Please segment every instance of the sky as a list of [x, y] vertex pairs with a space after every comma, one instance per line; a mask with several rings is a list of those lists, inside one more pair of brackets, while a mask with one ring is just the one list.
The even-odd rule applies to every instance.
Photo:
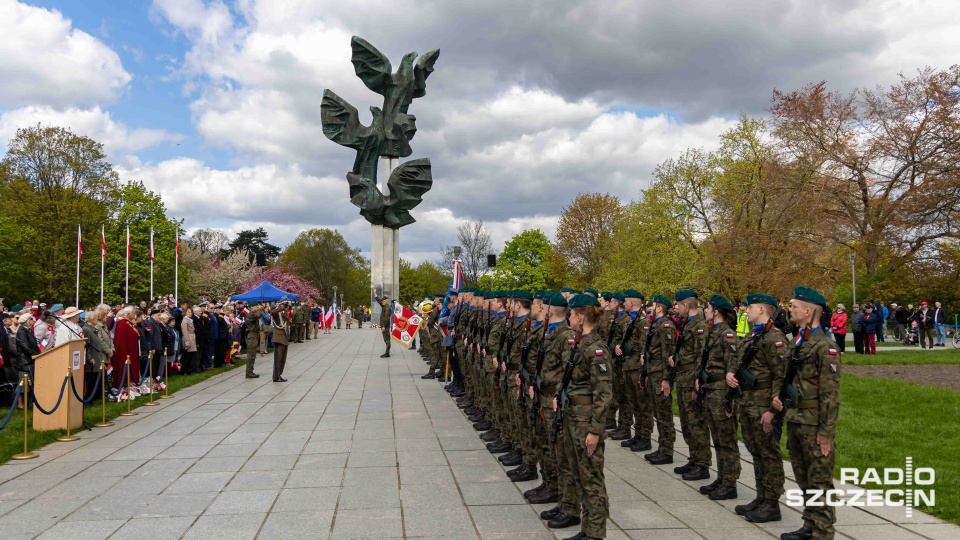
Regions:
[[401, 256], [414, 262], [438, 259], [440, 246], [455, 245], [457, 225], [483, 219], [497, 250], [516, 233], [537, 227], [552, 238], [561, 209], [580, 192], [607, 192], [629, 201], [648, 185], [654, 166], [690, 148], [715, 149], [720, 133], [733, 126], [741, 114], [765, 117], [774, 88], [789, 91], [823, 79], [838, 92], [889, 85], [925, 66], [944, 69], [960, 60], [960, 2], [913, 0], [676, 0], [669, 2], [606, 0], [485, 0], [481, 2], [387, 0], [84, 0], [0, 1], [0, 152], [21, 126], [60, 125], [101, 142], [123, 181], [139, 180], [162, 197], [171, 216], [184, 220], [187, 230], [214, 227], [232, 236], [242, 230], [264, 226], [274, 244], [284, 247], [306, 228], [333, 227], [363, 253], [370, 250], [370, 226], [349, 201], [347, 175], [356, 153], [327, 140], [321, 131], [320, 104], [324, 89], [331, 89], [361, 110], [361, 121], [370, 122], [369, 106], [382, 106], [382, 98], [364, 87], [350, 64], [350, 36], [363, 36], [397, 65], [405, 53], [441, 49], [424, 97], [410, 105], [418, 126], [410, 158], [431, 158], [434, 186], [412, 213], [417, 222], [400, 230]]

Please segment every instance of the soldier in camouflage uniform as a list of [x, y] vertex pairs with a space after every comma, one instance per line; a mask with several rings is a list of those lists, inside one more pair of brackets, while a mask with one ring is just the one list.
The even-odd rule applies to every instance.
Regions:
[[[555, 415], [553, 405], [554, 397], [561, 382], [565, 363], [569, 357], [575, 334], [566, 322], [567, 314], [567, 301], [561, 294], [557, 293], [544, 296], [544, 304], [549, 306], [547, 335], [543, 338], [544, 358], [541, 374], [541, 409], [544, 427], [548, 434], [553, 430]], [[581, 508], [579, 477], [573, 474], [567, 455], [569, 450], [564, 437], [560, 436], [549, 443], [552, 450], [552, 462], [556, 469], [559, 493], [557, 507], [541, 512], [541, 518], [561, 526], [571, 526], [580, 522], [579, 516]]]
[[[606, 521], [609, 515], [609, 503], [606, 490], [603, 467], [606, 410], [612, 401], [612, 368], [609, 364], [611, 356], [605, 342], [595, 330], [602, 317], [602, 311], [598, 301], [590, 295], [580, 293], [571, 299], [570, 326], [582, 333], [579, 344], [575, 346], [572, 375], [565, 396], [561, 394], [558, 399], [566, 399], [562, 436], [566, 445], [570, 448], [567, 453], [568, 463], [574, 475], [579, 479], [581, 506], [577, 515], [583, 515], [580, 532], [566, 540], [595, 539], [606, 537]], [[575, 524], [581, 520], [575, 517], [570, 524]], [[556, 528], [552, 520], [547, 525]], [[555, 411], [558, 404], [554, 402]]]
[[[796, 377], [792, 380], [785, 380], [783, 384], [791, 384], [798, 392], [801, 400], [786, 411], [787, 433], [787, 446], [796, 481], [802, 490], [833, 490], [833, 473], [836, 455], [834, 440], [840, 402], [840, 356], [836, 343], [826, 335], [819, 323], [822, 312], [827, 306], [825, 298], [819, 292], [807, 287], [797, 287], [793, 292], [793, 300], [790, 305], [790, 322], [805, 329], [799, 348], [791, 352], [799, 363]], [[803, 514], [803, 525], [801, 529], [781, 535], [781, 540], [833, 540], [835, 533], [836, 510], [831, 505], [805, 507]], [[775, 396], [772, 406], [779, 411], [783, 409], [783, 403]]]
[[[442, 345], [443, 335], [438, 327], [434, 327], [439, 320], [439, 314], [442, 309], [442, 303], [446, 295], [439, 295], [434, 298], [430, 314], [434, 314], [432, 322], [428, 322], [429, 335], [421, 339], [421, 347], [426, 343], [431, 359], [431, 368], [435, 373], [436, 378], [441, 382], [446, 382], [446, 377], [447, 359], [446, 350]], [[450, 298], [450, 305], [449, 309], [453, 312], [453, 307], [458, 299], [458, 293], [452, 292]]]
[[[627, 390], [625, 378], [615, 370], [612, 378], [615, 404], [610, 408], [617, 410], [615, 430], [608, 432], [610, 440], [623, 441], [631, 438], [631, 428], [634, 424], [634, 416], [632, 404]], [[607, 305], [613, 319], [608, 323], [609, 329], [605, 340], [612, 352], [622, 341], [624, 329], [629, 325], [631, 319], [629, 314], [624, 310], [625, 296], [620, 292], [612, 292]]]
[[683, 438], [690, 451], [690, 457], [687, 464], [674, 468], [674, 472], [681, 475], [687, 481], [706, 479], [710, 476], [709, 468], [712, 462], [709, 427], [704, 413], [695, 406], [695, 390], [696, 374], [708, 331], [707, 323], [698, 308], [699, 304], [696, 292], [690, 290], [680, 290], [675, 295], [675, 308], [681, 321], [681, 327], [677, 355], [671, 359], [671, 364], [675, 364], [676, 380], [676, 393]]
[[487, 417], [499, 432], [499, 438], [486, 446], [491, 453], [508, 453], [513, 450], [514, 436], [511, 427], [505, 420], [505, 413], [500, 388], [496, 385], [498, 365], [496, 361], [496, 356], [506, 340], [507, 323], [508, 323], [505, 291], [495, 291], [491, 299], [490, 329], [486, 343], [482, 345], [481, 355], [484, 368], [485, 385], [488, 392], [488, 401], [489, 413]]
[[[604, 291], [597, 296], [604, 314], [598, 324], [597, 332], [611, 349], [614, 345], [612, 341], [614, 332], [613, 327], [616, 317], [616, 311], [612, 311], [612, 292]], [[616, 376], [614, 379], [613, 402], [609, 408], [605, 424], [608, 436], [616, 429], [617, 425], [616, 420], [618, 409], [618, 395], [616, 385]]]
[[621, 446], [628, 447], [635, 452], [652, 449], [650, 439], [653, 428], [652, 412], [650, 408], [649, 397], [640, 386], [641, 357], [650, 325], [644, 313], [642, 303], [644, 296], [638, 290], [628, 289], [624, 292], [626, 317], [622, 317], [621, 341], [629, 335], [629, 341], [622, 346], [618, 343], [613, 350], [618, 357], [622, 356], [622, 376], [634, 415], [634, 437], [621, 441]]
[[[537, 403], [531, 403], [535, 395], [532, 386], [543, 383], [543, 368], [546, 358], [545, 342], [549, 328], [549, 315], [550, 307], [544, 300], [549, 301], [549, 291], [537, 291], [534, 296], [531, 314], [537, 318], [530, 332], [530, 345], [525, 366], [526, 373], [529, 377], [526, 387], [528, 394], [527, 408], [533, 407], [538, 411], [534, 416], [534, 425], [529, 428], [533, 433], [533, 441], [543, 480], [540, 485], [524, 493], [524, 497], [533, 504], [556, 503], [559, 499], [559, 487], [553, 447], [547, 438], [547, 427], [542, 415], [541, 405], [544, 399], [537, 394]], [[536, 392], [540, 393], [540, 385]], [[529, 416], [529, 411], [524, 413]]]
[[[783, 382], [784, 368], [789, 352], [786, 338], [782, 331], [773, 325], [773, 315], [777, 312], [778, 300], [768, 294], [754, 293], [747, 296], [747, 315], [751, 330], [749, 341], [758, 340], [756, 352], [746, 369], [753, 376], [752, 384], [741, 384], [734, 374], [727, 374], [728, 386], [740, 387], [743, 393], [739, 403], [741, 429], [744, 443], [753, 458], [756, 492], [756, 499], [745, 505], [735, 507], [735, 512], [752, 522], [780, 521], [781, 517], [778, 500], [784, 491], [783, 459], [779, 437], [773, 436], [771, 422], [775, 411], [772, 405], [773, 396], [779, 395]], [[749, 346], [745, 345], [741, 351], [747, 351]]]
[[391, 336], [391, 328], [392, 312], [390, 299], [386, 297], [379, 297], [375, 299], [381, 304], [381, 312], [379, 320], [380, 329], [385, 345], [385, 352], [379, 357], [384, 358], [390, 358]]
[[[512, 345], [509, 350], [507, 406], [518, 434], [522, 455], [522, 462], [518, 468], [508, 472], [512, 482], [528, 481], [537, 479], [538, 450], [535, 445], [534, 431], [528, 420], [527, 409], [521, 409], [518, 402], [520, 392], [526, 393], [526, 383], [521, 377], [521, 370], [530, 374], [529, 362], [536, 357], [535, 350], [531, 351], [534, 315], [531, 311], [534, 298], [530, 292], [522, 290], [513, 291], [513, 310], [515, 322], [512, 337]], [[525, 394], [525, 406], [529, 396]]]
[[671, 368], [668, 358], [674, 354], [676, 338], [676, 329], [673, 322], [667, 314], [674, 302], [664, 296], [658, 295], [653, 298], [653, 316], [646, 342], [649, 343], [649, 353], [644, 356], [646, 374], [645, 389], [650, 401], [653, 414], [656, 420], [658, 433], [658, 449], [643, 457], [652, 464], [657, 465], [673, 463], [673, 453], [676, 434], [673, 422], [671, 388]]
[[440, 309], [434, 304], [430, 304], [430, 308], [426, 315], [424, 324], [420, 331], [421, 339], [421, 348], [424, 352], [429, 363], [429, 372], [420, 378], [424, 379], [432, 379], [437, 378], [438, 361], [439, 351], [439, 342], [434, 334], [440, 335], [440, 331], [433, 326], [438, 322]]
[[251, 302], [248, 313], [245, 318], [247, 363], [246, 366], [246, 378], [257, 378], [260, 376], [254, 373], [254, 365], [259, 349], [260, 327], [259, 320], [261, 313], [261, 308], [257, 302]]
[[704, 373], [698, 373], [697, 390], [704, 384], [705, 396], [702, 406], [708, 421], [714, 447], [717, 454], [718, 478], [710, 484], [700, 488], [701, 493], [706, 494], [713, 500], [733, 499], [737, 497], [736, 484], [741, 468], [735, 415], [728, 415], [723, 406], [728, 386], [726, 380], [727, 374], [735, 372], [738, 364], [738, 354], [739, 340], [733, 327], [735, 323], [735, 311], [729, 300], [719, 295], [713, 295], [705, 309], [705, 316], [710, 328], [708, 355]]

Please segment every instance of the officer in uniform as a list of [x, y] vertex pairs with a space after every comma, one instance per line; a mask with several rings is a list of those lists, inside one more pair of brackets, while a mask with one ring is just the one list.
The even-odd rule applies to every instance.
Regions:
[[[524, 367], [525, 385], [521, 391], [527, 392], [528, 401], [526, 405], [529, 409], [521, 412], [525, 417], [530, 418], [532, 409], [534, 412], [527, 424], [532, 433], [534, 448], [537, 454], [536, 460], [539, 464], [542, 483], [536, 487], [525, 492], [524, 497], [533, 504], [556, 503], [559, 499], [557, 471], [552, 449], [547, 436], [547, 430], [540, 408], [543, 400], [540, 396], [540, 385], [534, 393], [533, 386], [541, 383], [543, 376], [543, 367], [546, 357], [546, 352], [543, 348], [549, 326], [549, 315], [550, 307], [544, 300], [548, 293], [542, 290], [534, 293], [531, 315], [536, 318], [528, 337], [530, 343]], [[535, 395], [538, 401], [533, 403]]]
[[507, 421], [507, 412], [505, 408], [505, 401], [500, 387], [497, 383], [501, 374], [497, 373], [501, 368], [497, 359], [501, 350], [505, 350], [511, 323], [508, 316], [507, 303], [507, 291], [500, 290], [495, 292], [495, 297], [492, 304], [495, 318], [492, 324], [486, 348], [484, 352], [485, 362], [488, 372], [488, 385], [491, 391], [491, 408], [493, 412], [493, 423], [500, 433], [500, 439], [486, 446], [491, 453], [500, 454], [506, 453], [507, 462], [500, 461], [506, 465], [512, 466], [520, 463], [514, 461], [519, 457], [514, 445], [517, 441], [516, 433], [511, 423]]
[[[613, 388], [615, 404], [610, 407], [616, 411], [616, 424], [613, 430], [608, 433], [610, 440], [621, 441], [631, 439], [631, 428], [634, 423], [634, 416], [632, 404], [627, 390], [625, 378], [615, 368], [613, 378]], [[606, 342], [611, 350], [621, 343], [624, 329], [630, 324], [630, 315], [624, 310], [625, 298], [623, 292], [611, 292], [607, 306], [611, 314], [612, 320], [606, 323], [609, 328], [606, 338]]]
[[381, 332], [385, 345], [385, 352], [379, 357], [384, 358], [390, 358], [391, 336], [391, 330], [392, 310], [390, 306], [390, 299], [386, 297], [376, 297], [377, 302], [381, 305], [381, 312], [379, 320], [379, 324]]
[[[779, 395], [783, 381], [785, 363], [789, 355], [786, 337], [780, 329], [773, 325], [773, 317], [779, 307], [777, 299], [767, 294], [756, 293], [748, 295], [746, 300], [748, 321], [751, 326], [750, 340], [758, 340], [756, 353], [746, 368], [751, 375], [752, 384], [741, 384], [734, 374], [727, 374], [728, 386], [741, 388], [742, 394], [739, 404], [741, 429], [744, 443], [753, 459], [757, 498], [747, 504], [738, 506], [734, 510], [751, 522], [761, 522], [779, 521], [781, 517], [778, 501], [784, 490], [783, 460], [779, 437], [773, 436], [771, 423], [775, 410], [772, 405], [773, 396]], [[745, 345], [741, 351], [749, 349]]]
[[288, 334], [290, 323], [288, 318], [286, 302], [280, 302], [270, 311], [271, 319], [271, 324], [274, 329], [273, 335], [274, 355], [273, 382], [287, 382], [282, 376], [284, 369], [286, 360], [288, 344]]
[[[432, 357], [431, 370], [434, 371], [435, 378], [442, 382], [446, 382], [446, 374], [447, 360], [446, 349], [442, 344], [446, 340], [438, 328], [435, 328], [431, 323], [430, 328], [431, 333], [429, 339], [430, 343], [429, 346], [432, 353]], [[438, 323], [443, 301], [447, 295], [441, 294], [435, 296], [433, 306], [430, 312], [436, 314], [433, 318], [434, 323]], [[455, 291], [450, 291], [448, 311], [453, 314], [459, 294]], [[428, 341], [421, 338], [421, 346]], [[448, 332], [453, 330], [451, 327]]]
[[[604, 291], [597, 297], [603, 311], [603, 316], [598, 326], [597, 332], [605, 341], [610, 349], [614, 346], [613, 338], [615, 333], [613, 328], [617, 313], [612, 310], [612, 292]], [[613, 377], [614, 381], [614, 396], [612, 404], [608, 409], [608, 414], [605, 425], [609, 437], [617, 428], [616, 420], [619, 401], [618, 399], [617, 377]]]
[[650, 326], [643, 310], [644, 294], [634, 289], [624, 290], [626, 317], [622, 318], [623, 325], [620, 330], [621, 340], [628, 339], [625, 343], [617, 343], [614, 351], [618, 357], [622, 357], [622, 376], [635, 418], [634, 425], [634, 437], [621, 441], [621, 446], [628, 447], [634, 452], [650, 450], [652, 446], [650, 439], [653, 427], [652, 413], [648, 396], [640, 386], [641, 356]]
[[708, 495], [711, 500], [735, 499], [737, 495], [736, 484], [741, 469], [735, 416], [727, 414], [723, 406], [727, 388], [726, 377], [728, 373], [734, 373], [738, 365], [738, 355], [739, 339], [735, 334], [736, 313], [732, 304], [723, 296], [713, 295], [705, 309], [705, 316], [710, 328], [708, 355], [704, 374], [698, 373], [698, 379], [695, 386], [698, 392], [701, 385], [705, 386], [705, 397], [702, 404], [709, 426], [714, 447], [717, 454], [718, 478], [710, 484], [700, 488], [701, 493]]
[[558, 407], [560, 400], [566, 401], [561, 435], [569, 449], [567, 453], [568, 465], [579, 482], [581, 507], [576, 515], [582, 516], [580, 533], [566, 540], [595, 539], [606, 537], [606, 521], [609, 515], [609, 506], [603, 470], [606, 410], [612, 401], [612, 368], [609, 364], [611, 356], [605, 342], [595, 330], [602, 318], [602, 311], [596, 298], [586, 294], [578, 294], [570, 300], [570, 328], [582, 333], [579, 344], [574, 344], [572, 373], [565, 391], [562, 387], [554, 403], [554, 410]]
[[652, 464], [657, 465], [673, 463], [673, 448], [676, 437], [673, 421], [671, 387], [671, 367], [668, 361], [675, 351], [676, 328], [667, 313], [671, 309], [673, 302], [665, 296], [657, 295], [653, 298], [653, 316], [646, 342], [650, 345], [644, 355], [646, 377], [645, 388], [657, 426], [658, 434], [658, 449], [643, 457]]
[[704, 413], [695, 406], [696, 391], [695, 387], [697, 370], [708, 331], [707, 323], [699, 310], [699, 303], [696, 292], [686, 289], [678, 291], [675, 295], [675, 310], [681, 321], [681, 327], [677, 353], [671, 360], [676, 373], [676, 393], [683, 438], [690, 451], [690, 457], [687, 463], [674, 469], [675, 474], [681, 474], [683, 479], [689, 481], [707, 479], [710, 475], [709, 468], [712, 462], [709, 427]]
[[249, 311], [245, 318], [246, 336], [245, 335], [247, 356], [246, 373], [246, 378], [259, 378], [258, 374], [254, 373], [254, 365], [259, 349], [260, 327], [259, 321], [261, 312], [258, 302], [251, 302], [249, 306]]
[[421, 305], [421, 312], [425, 314], [425, 323], [421, 331], [421, 350], [425, 352], [426, 359], [429, 363], [430, 368], [427, 374], [421, 377], [423, 379], [433, 379], [437, 377], [437, 362], [436, 358], [439, 354], [438, 347], [433, 346], [436, 341], [433, 335], [441, 332], [434, 327], [439, 318], [440, 309], [435, 309], [432, 303], [424, 307], [425, 300]]
[[[833, 473], [836, 455], [834, 440], [840, 402], [840, 374], [841, 360], [836, 343], [827, 336], [820, 324], [820, 317], [827, 304], [825, 298], [818, 292], [808, 287], [796, 287], [789, 310], [791, 323], [804, 330], [791, 360], [800, 362], [794, 380], [785, 380], [783, 384], [790, 384], [799, 392], [800, 400], [785, 412], [787, 427], [787, 445], [794, 474], [799, 487], [806, 493], [810, 490], [833, 490]], [[835, 533], [834, 524], [836, 520], [835, 508], [829, 505], [804, 507], [802, 528], [796, 531], [782, 534], [780, 540], [833, 540]], [[772, 407], [781, 412], [785, 405], [775, 396]]]
[[527, 409], [521, 409], [518, 401], [521, 392], [529, 399], [526, 381], [529, 377], [521, 377], [521, 373], [532, 373], [536, 368], [530, 363], [536, 360], [536, 351], [533, 347], [534, 321], [536, 314], [532, 313], [534, 295], [528, 291], [518, 290], [513, 292], [513, 311], [515, 321], [511, 337], [512, 341], [509, 353], [508, 374], [508, 390], [507, 400], [512, 419], [519, 436], [522, 456], [522, 461], [519, 467], [507, 473], [513, 482], [528, 481], [538, 479], [537, 467], [539, 455], [533, 428], [530, 424]]

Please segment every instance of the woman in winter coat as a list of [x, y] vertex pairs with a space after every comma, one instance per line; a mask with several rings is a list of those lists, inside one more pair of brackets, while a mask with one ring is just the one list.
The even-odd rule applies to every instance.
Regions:
[[184, 354], [182, 365], [183, 369], [182, 372], [185, 376], [199, 371], [199, 360], [195, 328], [192, 309], [187, 307], [181, 325], [183, 333], [182, 338], [182, 343]]
[[845, 352], [845, 340], [846, 332], [847, 316], [844, 304], [838, 304], [836, 312], [832, 315], [830, 323], [831, 331], [841, 353]]
[[87, 356], [84, 379], [85, 383], [84, 396], [91, 392], [99, 375], [101, 363], [108, 362], [112, 355], [113, 351], [112, 339], [100, 319], [100, 311], [92, 311], [87, 313], [85, 322], [82, 328], [84, 337], [88, 344], [86, 348]]
[[41, 353], [33, 328], [35, 322], [31, 314], [24, 314], [19, 317], [20, 326], [17, 332], [16, 341], [18, 355], [16, 368], [20, 375], [27, 373], [33, 378], [34, 357]]

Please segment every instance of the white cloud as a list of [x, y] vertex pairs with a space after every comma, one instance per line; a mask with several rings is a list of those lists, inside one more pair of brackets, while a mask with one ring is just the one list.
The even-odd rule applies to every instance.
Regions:
[[104, 145], [107, 154], [112, 158], [121, 160], [128, 154], [165, 142], [178, 141], [183, 137], [161, 129], [131, 128], [114, 120], [111, 113], [103, 111], [97, 106], [89, 109], [69, 108], [58, 110], [48, 106], [27, 106], [0, 114], [0, 146], [5, 145], [15, 134], [18, 128], [32, 127], [38, 124], [45, 126], [55, 126], [68, 128], [76, 134], [86, 136]]
[[87, 107], [113, 100], [124, 90], [132, 77], [124, 68], [117, 54], [98, 39], [72, 27], [72, 22], [57, 11], [25, 5], [14, 0], [0, 0], [0, 73], [0, 105], [10, 107], [26, 105], [43, 105], [61, 108], [70, 106]]

